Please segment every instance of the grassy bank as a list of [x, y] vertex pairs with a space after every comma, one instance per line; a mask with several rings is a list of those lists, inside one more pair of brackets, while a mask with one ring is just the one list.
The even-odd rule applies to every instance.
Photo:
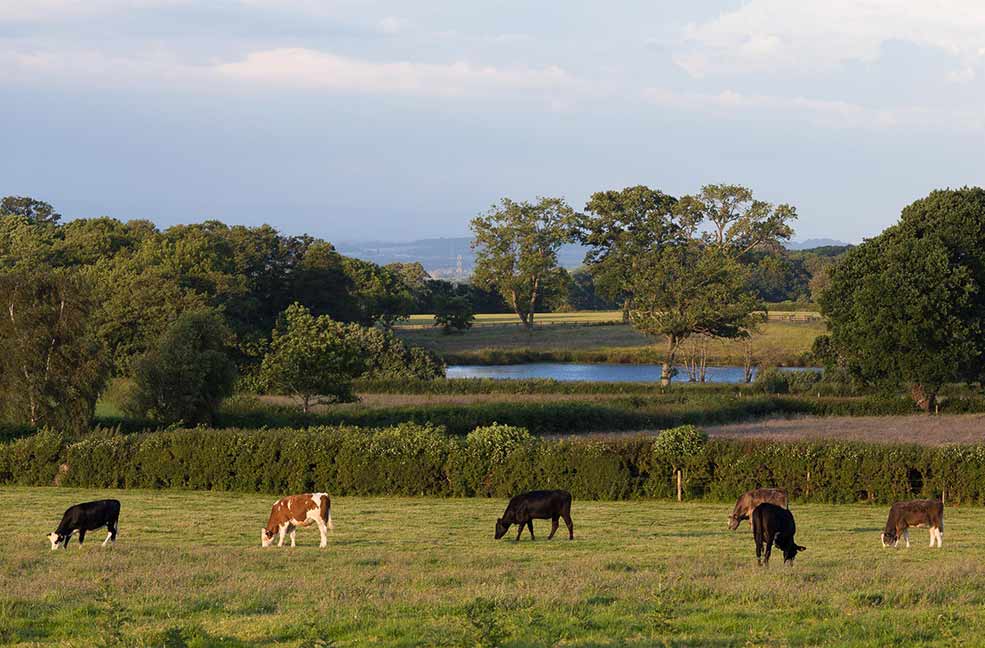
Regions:
[[[793, 505], [798, 525], [797, 542], [810, 548], [788, 569], [776, 558], [769, 569], [757, 569], [748, 525], [731, 534], [723, 528], [729, 505], [643, 502], [574, 502], [575, 541], [547, 540], [545, 523], [536, 522], [537, 542], [493, 541], [493, 525], [505, 502], [480, 499], [334, 498], [335, 529], [325, 550], [317, 550], [317, 532], [300, 529], [297, 549], [259, 549], [257, 537], [271, 506], [272, 495], [8, 488], [0, 492], [0, 522], [7, 531], [7, 549], [0, 554], [0, 572], [7, 576], [0, 608], [0, 643], [16, 646], [170, 645], [207, 646], [576, 646], [955, 645], [976, 643], [985, 629], [985, 549], [978, 540], [985, 509], [948, 508], [944, 549], [929, 550], [925, 531], [914, 531], [912, 549], [890, 550], [878, 546], [886, 507]], [[97, 546], [103, 534], [94, 534], [84, 547], [51, 554], [44, 538], [69, 503], [112, 496], [123, 501], [119, 543], [106, 551]]]
[[[483, 325], [461, 333], [447, 335], [434, 328], [406, 328], [397, 330], [398, 335], [409, 343], [426, 347], [436, 352], [449, 364], [505, 364], [543, 361], [576, 362], [650, 363], [661, 362], [662, 343], [647, 338], [628, 325], [581, 325], [569, 323], [538, 325], [531, 333], [516, 325]], [[754, 360], [758, 365], [803, 365], [814, 339], [825, 332], [825, 324], [820, 320], [804, 321], [769, 321], [752, 340]], [[714, 365], [742, 365], [745, 351], [741, 342], [716, 341], [708, 346], [708, 361]]]

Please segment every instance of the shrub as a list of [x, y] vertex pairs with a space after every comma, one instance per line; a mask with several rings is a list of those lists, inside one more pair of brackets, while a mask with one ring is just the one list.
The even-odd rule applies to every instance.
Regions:
[[353, 343], [358, 349], [365, 363], [360, 378], [369, 379], [413, 379], [426, 381], [445, 377], [445, 365], [436, 354], [426, 349], [405, 344], [390, 331], [350, 324], [347, 328], [347, 333]]
[[786, 394], [790, 392], [790, 387], [787, 373], [781, 371], [777, 368], [767, 368], [757, 373], [754, 382], [754, 386], [763, 393], [770, 394]]
[[206, 311], [184, 313], [173, 323], [154, 347], [134, 362], [132, 391], [123, 398], [123, 409], [129, 414], [139, 417], [147, 416], [163, 423], [183, 422], [187, 424], [214, 423], [215, 414], [222, 399], [231, 393], [236, 377], [236, 366], [226, 353], [226, 344], [230, 333], [219, 315]]
[[458, 331], [464, 331], [472, 327], [475, 316], [471, 302], [465, 297], [453, 295], [437, 295], [434, 300], [434, 325], [442, 327], [442, 331], [447, 334]]

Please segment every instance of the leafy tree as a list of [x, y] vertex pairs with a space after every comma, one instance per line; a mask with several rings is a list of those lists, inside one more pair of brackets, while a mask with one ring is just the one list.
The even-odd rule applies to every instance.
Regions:
[[358, 300], [360, 308], [359, 322], [366, 325], [378, 324], [387, 329], [391, 328], [395, 322], [412, 314], [415, 301], [413, 295], [395, 271], [369, 262], [346, 257], [343, 263], [354, 287], [354, 294]]
[[416, 312], [427, 312], [427, 286], [430, 276], [420, 262], [411, 263], [391, 263], [383, 267], [396, 275], [405, 288], [410, 294], [413, 300], [412, 310]]
[[673, 468], [676, 481], [677, 501], [683, 501], [683, 471], [689, 461], [701, 453], [708, 440], [707, 434], [691, 425], [686, 425], [662, 431], [655, 440], [652, 447], [652, 452], [655, 457], [670, 464]]
[[573, 232], [577, 241], [590, 248], [585, 258], [585, 264], [590, 269], [596, 290], [607, 299], [622, 303], [627, 319], [631, 300], [631, 292], [628, 285], [644, 256], [669, 241], [679, 240], [689, 234], [687, 226], [675, 219], [673, 210], [678, 200], [662, 192], [641, 185], [622, 189], [596, 192], [589, 199], [585, 207], [586, 214], [579, 217]]
[[985, 190], [977, 187], [935, 192], [905, 208], [899, 223], [850, 251], [830, 272], [830, 284], [819, 300], [830, 327], [830, 347], [853, 378], [870, 385], [907, 388], [918, 407], [926, 411], [934, 409], [937, 392], [945, 382], [980, 381], [985, 375], [985, 292]]
[[393, 332], [373, 327], [364, 327], [352, 322], [345, 327], [345, 338], [357, 348], [363, 364], [359, 377], [378, 379], [409, 378], [421, 380], [431, 380], [445, 376], [445, 365], [437, 355], [430, 351], [420, 347], [410, 346], [401, 341]]
[[345, 324], [333, 320], [325, 315], [315, 316], [301, 304], [295, 303], [288, 307], [274, 332], [269, 351], [262, 361], [259, 380], [269, 389], [292, 396], [300, 402], [303, 412], [308, 413], [312, 404], [324, 402], [348, 402], [355, 399], [352, 389], [352, 381], [365, 370], [365, 361], [362, 348], [351, 336]]
[[86, 430], [92, 418], [96, 401], [106, 382], [109, 368], [104, 350], [93, 324], [92, 314], [96, 307], [90, 284], [82, 274], [73, 271], [36, 268], [0, 274], [0, 304], [2, 308], [0, 320], [0, 405], [8, 418], [16, 422], [75, 431]]
[[737, 259], [754, 250], [778, 246], [779, 241], [789, 239], [793, 232], [788, 222], [797, 219], [796, 211], [791, 205], [783, 204], [775, 206], [767, 202], [754, 199], [752, 191], [744, 186], [722, 184], [704, 186], [699, 194], [687, 197], [682, 201], [685, 205], [684, 211], [689, 211], [709, 225], [708, 231], [702, 236], [708, 244], [727, 251]]
[[187, 425], [214, 424], [220, 402], [231, 394], [236, 377], [236, 366], [227, 354], [231, 333], [220, 315], [210, 311], [190, 311], [179, 316], [152, 349], [137, 359], [133, 369], [135, 389], [125, 408], [130, 414], [149, 417], [167, 423], [182, 422]]
[[439, 295], [433, 299], [434, 326], [440, 326], [445, 334], [457, 331], [464, 331], [472, 327], [475, 316], [471, 303], [467, 297], [452, 295]]
[[634, 302], [630, 314], [633, 325], [647, 336], [664, 339], [665, 349], [660, 384], [669, 385], [673, 376], [676, 357], [681, 346], [690, 336], [701, 335], [711, 338], [733, 338], [741, 336], [758, 303], [747, 289], [743, 268], [740, 263], [717, 248], [704, 245], [694, 239], [685, 244], [666, 246], [644, 257], [629, 285]]
[[8, 196], [0, 200], [0, 216], [6, 216], [10, 215], [23, 217], [33, 224], [56, 224], [61, 218], [61, 214], [55, 212], [52, 206], [45, 202], [28, 197]]
[[557, 259], [557, 250], [572, 239], [572, 228], [575, 224], [575, 213], [563, 200], [556, 198], [542, 198], [536, 203], [516, 202], [504, 197], [499, 206], [493, 206], [487, 213], [472, 220], [471, 227], [474, 233], [473, 247], [476, 251], [476, 263], [472, 282], [481, 288], [494, 288], [499, 292], [528, 329], [532, 328], [538, 299], [558, 283], [561, 277]]

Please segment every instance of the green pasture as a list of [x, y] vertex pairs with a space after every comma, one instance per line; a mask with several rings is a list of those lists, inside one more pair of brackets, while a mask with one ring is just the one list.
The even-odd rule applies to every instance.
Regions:
[[[485, 499], [338, 498], [333, 501], [334, 530], [326, 550], [318, 550], [316, 530], [298, 530], [298, 548], [260, 549], [258, 536], [275, 496], [201, 492], [4, 488], [0, 493], [0, 516], [6, 547], [0, 554], [0, 644], [16, 646], [715, 646], [803, 646], [975, 645], [985, 633], [985, 546], [980, 531], [985, 525], [985, 508], [948, 508], [943, 550], [927, 548], [927, 531], [914, 530], [912, 549], [883, 549], [877, 539], [886, 516], [886, 506], [792, 505], [798, 524], [797, 541], [808, 548], [790, 568], [776, 555], [768, 570], [756, 567], [753, 541], [747, 522], [734, 534], [724, 528], [730, 504], [650, 502], [574, 502], [575, 540], [545, 540], [550, 523], [536, 522], [537, 541], [492, 540], [493, 525], [505, 502]], [[85, 546], [52, 553], [45, 538], [69, 504], [101, 497], [119, 497], [123, 505], [118, 544], [105, 550], [98, 546], [105, 534], [92, 533]]]
[[[537, 361], [563, 361], [645, 363], [662, 361], [664, 351], [661, 341], [648, 338], [626, 323], [601, 326], [577, 325], [570, 323], [541, 324], [529, 331], [520, 326], [506, 324], [478, 326], [461, 333], [447, 334], [436, 328], [397, 328], [397, 334], [408, 343], [427, 347], [442, 356], [449, 363], [479, 363], [490, 364]], [[816, 337], [827, 332], [824, 322], [818, 318], [803, 321], [769, 320], [752, 339], [753, 359], [757, 365], [795, 365], [803, 362]], [[740, 341], [712, 341], [707, 345], [708, 363], [715, 365], [742, 365], [745, 353], [744, 343]], [[599, 313], [573, 313], [561, 315], [599, 315]], [[678, 358], [682, 362], [686, 352], [682, 351]]]

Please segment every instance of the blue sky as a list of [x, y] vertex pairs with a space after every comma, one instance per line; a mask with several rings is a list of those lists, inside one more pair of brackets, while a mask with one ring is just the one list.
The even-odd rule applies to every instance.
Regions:
[[50, 201], [68, 217], [150, 218], [162, 226], [214, 217], [230, 223], [271, 223], [287, 233], [309, 232], [332, 240], [417, 238], [466, 235], [469, 219], [502, 196], [561, 195], [579, 209], [592, 191], [643, 183], [679, 196], [714, 182], [746, 183], [762, 199], [798, 206], [797, 238], [830, 237], [855, 242], [894, 223], [902, 207], [935, 188], [983, 183], [985, 175], [985, 6], [977, 0], [720, 0], [700, 2], [369, 0], [1, 0], [0, 10], [0, 194], [32, 195]]

